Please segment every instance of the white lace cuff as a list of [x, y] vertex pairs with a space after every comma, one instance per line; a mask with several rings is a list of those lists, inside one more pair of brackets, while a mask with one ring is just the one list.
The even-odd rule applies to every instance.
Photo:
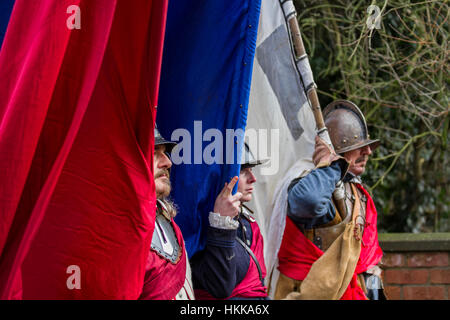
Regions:
[[239, 225], [238, 221], [232, 219], [231, 217], [227, 216], [222, 216], [218, 213], [210, 212], [209, 216], [209, 220], [210, 226], [215, 228], [222, 229], [233, 230], [237, 229]]

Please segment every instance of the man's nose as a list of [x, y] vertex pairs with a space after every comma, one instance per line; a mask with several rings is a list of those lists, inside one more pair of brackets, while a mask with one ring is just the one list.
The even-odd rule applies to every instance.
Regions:
[[167, 168], [167, 169], [171, 168], [172, 164], [172, 163], [169, 157], [166, 153], [163, 153], [162, 157], [161, 162], [160, 168]]
[[372, 151], [371, 147], [369, 146], [371, 145], [366, 145], [368, 146], [363, 147], [363, 154], [370, 155], [371, 155]]
[[256, 182], [256, 178], [253, 172], [250, 171], [249, 173], [250, 173], [249, 179], [249, 183], [254, 183]]

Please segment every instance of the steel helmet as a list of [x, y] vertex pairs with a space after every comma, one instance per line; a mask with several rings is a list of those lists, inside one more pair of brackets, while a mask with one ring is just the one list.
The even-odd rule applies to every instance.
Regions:
[[378, 139], [372, 140], [369, 137], [366, 121], [362, 112], [353, 102], [346, 100], [337, 100], [327, 105], [323, 111], [323, 115], [326, 127], [327, 127], [331, 141], [335, 149], [336, 153], [340, 154], [369, 145], [373, 150], [379, 146], [380, 142]]

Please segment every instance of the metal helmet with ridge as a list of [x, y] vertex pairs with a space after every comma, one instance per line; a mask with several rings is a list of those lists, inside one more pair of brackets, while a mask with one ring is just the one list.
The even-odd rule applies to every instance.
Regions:
[[365, 118], [362, 112], [353, 102], [346, 100], [336, 100], [326, 106], [326, 107], [323, 111], [324, 120], [332, 143], [337, 154], [341, 154], [350, 151], [369, 145], [373, 150], [379, 146], [380, 142], [378, 139], [373, 140], [369, 138], [368, 130]]

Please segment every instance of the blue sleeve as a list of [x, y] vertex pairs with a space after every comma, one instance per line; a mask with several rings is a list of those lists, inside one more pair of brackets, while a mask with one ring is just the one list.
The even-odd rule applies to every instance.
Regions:
[[205, 249], [195, 254], [190, 261], [192, 269], [193, 284], [195, 288], [206, 290], [208, 292], [216, 298], [223, 299], [230, 296], [237, 283], [236, 263], [237, 259], [235, 255], [236, 238], [237, 230], [224, 230], [212, 227], [208, 227], [207, 236], [207, 241]]
[[330, 166], [313, 170], [306, 176], [300, 179], [294, 180], [289, 187], [288, 192], [288, 216], [297, 224], [303, 225], [307, 230], [327, 223], [333, 220], [335, 215], [335, 210], [331, 198], [337, 182], [341, 179], [342, 171], [341, 163], [337, 161]]

